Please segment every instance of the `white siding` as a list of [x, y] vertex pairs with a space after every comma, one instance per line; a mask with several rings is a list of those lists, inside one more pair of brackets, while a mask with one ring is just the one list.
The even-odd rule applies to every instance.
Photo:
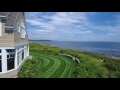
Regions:
[[2, 23], [0, 18], [0, 36], [2, 36]]

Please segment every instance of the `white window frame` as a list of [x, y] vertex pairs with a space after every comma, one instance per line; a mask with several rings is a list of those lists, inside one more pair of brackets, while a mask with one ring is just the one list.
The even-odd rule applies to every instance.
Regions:
[[2, 23], [0, 18], [0, 36], [2, 36]]

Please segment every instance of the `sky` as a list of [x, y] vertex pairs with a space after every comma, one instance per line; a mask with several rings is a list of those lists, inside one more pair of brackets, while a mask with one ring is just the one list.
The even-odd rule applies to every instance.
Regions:
[[99, 41], [116, 42], [120, 42], [120, 12], [26, 12], [26, 19], [28, 34], [29, 39], [38, 40], [50, 40], [67, 41]]

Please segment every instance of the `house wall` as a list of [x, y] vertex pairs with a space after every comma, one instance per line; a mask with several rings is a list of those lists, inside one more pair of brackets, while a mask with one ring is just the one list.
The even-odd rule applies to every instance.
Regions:
[[14, 32], [12, 31], [6, 31], [5, 28], [5, 20], [3, 19], [1, 19], [2, 25], [1, 24], [2, 28], [2, 36], [0, 36], [0, 47], [5, 47], [8, 46], [6, 47], [14, 46]]
[[19, 72], [22, 66], [25, 62], [25, 61], [29, 59], [29, 57], [27, 57], [21, 64], [19, 67], [18, 69], [17, 67], [17, 69], [6, 73], [0, 74], [0, 78], [10, 78], [16, 76], [17, 76], [17, 75]]
[[[2, 48], [2, 54], [0, 54], [2, 57], [2, 72], [0, 72], [0, 78], [9, 78], [15, 76], [19, 73], [20, 70], [22, 65], [23, 65], [26, 60], [31, 59], [29, 56], [29, 51], [28, 53], [29, 49], [29, 45], [25, 44], [27, 45], [18, 46], [10, 48], [12, 47], [8, 47]], [[7, 59], [7, 55], [8, 55], [11, 53], [7, 53], [5, 49], [15, 49], [15, 52], [10, 52], [15, 55], [14, 59], [15, 57], [14, 62], [14, 68], [9, 70], [6, 68], [8, 68], [7, 61], [8, 63]], [[22, 60], [22, 51], [24, 51], [24, 57]], [[21, 61], [18, 57], [18, 56], [21, 57]]]
[[28, 43], [28, 34], [26, 30], [26, 35], [24, 39], [21, 39], [20, 37], [20, 33], [18, 32], [19, 30], [18, 29], [20, 28], [17, 27], [19, 22], [20, 25], [20, 20], [23, 19], [25, 24], [26, 29], [27, 29], [26, 24], [26, 18], [24, 17], [24, 13], [23, 12], [19, 12], [19, 13], [16, 23], [16, 27], [14, 28], [16, 28], [14, 36], [15, 36], [14, 43], [15, 41], [15, 46], [16, 46], [20, 45], [24, 43]]

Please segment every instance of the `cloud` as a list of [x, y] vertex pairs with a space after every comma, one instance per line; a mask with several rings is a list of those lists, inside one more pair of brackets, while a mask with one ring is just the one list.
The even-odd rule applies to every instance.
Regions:
[[26, 20], [28, 27], [29, 38], [44, 39], [50, 39], [55, 40], [53, 39], [60, 40], [69, 40], [67, 39], [74, 40], [100, 40], [107, 40], [105, 41], [112, 39], [111, 37], [117, 37], [120, 33], [120, 28], [119, 24], [120, 20], [120, 16], [114, 16], [117, 18], [111, 22], [116, 22], [118, 23], [112, 26], [108, 24], [111, 23], [109, 19], [108, 22], [105, 22], [109, 25], [95, 25], [93, 21], [92, 23], [89, 19], [89, 17], [97, 13], [95, 12], [27, 12], [26, 15]]

